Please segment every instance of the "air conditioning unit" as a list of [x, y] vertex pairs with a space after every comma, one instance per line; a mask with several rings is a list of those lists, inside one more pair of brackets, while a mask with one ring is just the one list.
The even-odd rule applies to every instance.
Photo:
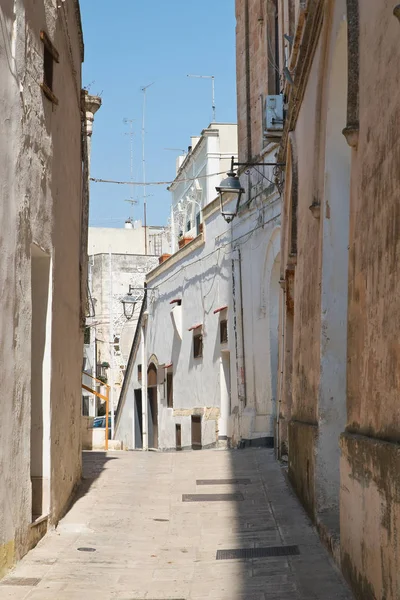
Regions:
[[271, 132], [278, 132], [283, 130], [284, 120], [284, 108], [283, 95], [281, 94], [279, 95], [268, 95], [265, 100], [265, 134], [267, 135]]

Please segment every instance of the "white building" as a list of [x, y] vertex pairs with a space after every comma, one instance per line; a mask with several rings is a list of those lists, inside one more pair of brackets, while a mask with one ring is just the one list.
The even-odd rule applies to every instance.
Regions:
[[[269, 167], [262, 167], [248, 175], [243, 174], [241, 180], [247, 190], [236, 218], [229, 225], [221, 215], [220, 202], [215, 189], [230, 166], [230, 157], [237, 155], [236, 126], [212, 123], [194, 142], [183, 163], [179, 160], [176, 178], [170, 189], [173, 195], [172, 210], [176, 238], [187, 237], [174, 254], [147, 275], [147, 305], [141, 316], [128, 364], [116, 420], [116, 436], [127, 447], [157, 447], [164, 449], [254, 444], [273, 445], [276, 414], [276, 395], [278, 364], [280, 206], [278, 190], [264, 178], [272, 178]], [[187, 224], [185, 233], [175, 227], [179, 219]], [[234, 212], [234, 202], [224, 206], [224, 212]], [[202, 227], [195, 228], [199, 206]], [[270, 157], [274, 161], [274, 147]]]
[[[110, 408], [117, 405], [138, 316], [140, 312], [141, 302], [137, 303], [131, 315], [128, 309], [126, 317], [121, 300], [128, 294], [130, 287], [143, 290], [146, 274], [158, 264], [162, 253], [166, 253], [169, 248], [169, 230], [164, 227], [147, 227], [145, 231], [140, 221], [131, 222], [127, 221], [124, 228], [89, 228], [88, 250], [89, 254], [89, 290], [90, 296], [89, 309], [90, 315], [86, 321], [87, 328], [85, 337], [84, 370], [89, 376], [83, 375], [83, 383], [87, 386], [93, 388], [94, 383], [90, 376], [104, 378], [111, 387], [110, 394]], [[96, 401], [94, 396], [86, 391], [83, 394], [83, 415], [96, 416], [102, 401]]]
[[1, 365], [0, 428], [0, 577], [44, 535], [48, 526], [55, 526], [65, 510], [81, 476], [81, 376], [83, 331], [86, 283], [86, 237], [88, 149], [93, 114], [102, 101], [93, 98], [92, 108], [86, 104], [89, 95], [81, 95], [81, 66], [84, 51], [78, 0], [62, 3], [41, 0], [20, 2], [4, 1], [0, 3], [0, 175], [1, 188], [0, 221], [2, 225], [0, 263], [1, 310], [0, 319], [0, 361]]

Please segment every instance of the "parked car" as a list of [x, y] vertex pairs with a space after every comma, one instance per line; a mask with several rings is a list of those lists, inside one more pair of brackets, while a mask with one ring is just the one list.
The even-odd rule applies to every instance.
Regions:
[[[106, 417], [104, 416], [100, 416], [102, 417], [95, 417], [93, 423], [93, 428], [105, 428], [106, 424]], [[111, 416], [109, 416], [108, 421], [108, 427], [111, 428]]]

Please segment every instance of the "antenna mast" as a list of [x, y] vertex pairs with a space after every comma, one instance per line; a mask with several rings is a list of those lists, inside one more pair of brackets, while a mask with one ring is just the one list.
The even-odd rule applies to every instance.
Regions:
[[212, 113], [213, 117], [212, 118], [212, 122], [216, 123], [216, 116], [215, 95], [215, 77], [213, 76], [198, 75], [188, 74], [187, 77], [192, 78], [211, 79], [212, 87]]
[[133, 173], [133, 137], [134, 139], [133, 125], [134, 119], [123, 118], [123, 123], [129, 125], [129, 132], [124, 135], [129, 135], [130, 141], [130, 181], [132, 184], [130, 187], [130, 198], [125, 201], [130, 202], [132, 209], [132, 214], [131, 219], [133, 223], [133, 206], [138, 203], [134, 198], [134, 187], [133, 182], [134, 178]]
[[147, 255], [147, 203], [146, 176], [145, 153], [145, 120], [146, 98], [146, 93], [148, 88], [153, 85], [154, 81], [152, 83], [142, 87], [141, 90], [143, 93], [143, 100], [142, 123], [142, 162], [143, 184], [143, 195], [144, 219], [145, 241], [145, 255]]

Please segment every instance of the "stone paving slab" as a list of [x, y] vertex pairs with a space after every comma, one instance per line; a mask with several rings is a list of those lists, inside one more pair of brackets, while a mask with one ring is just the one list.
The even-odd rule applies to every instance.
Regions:
[[[84, 481], [72, 507], [55, 531], [49, 533], [0, 584], [0, 600], [352, 600], [352, 596], [319, 540], [305, 513], [287, 484], [284, 476], [270, 449], [249, 449], [234, 451], [213, 450], [175, 453], [109, 452], [84, 452]], [[300, 555], [244, 559], [216, 560], [217, 549], [257, 548], [298, 544]], [[244, 495], [241, 501], [182, 502], [182, 494], [238, 494]], [[231, 482], [196, 485], [196, 480], [237, 479], [251, 479], [245, 484]], [[36, 580], [36, 585], [9, 585], [22, 581]], [[77, 548], [94, 548], [95, 552], [82, 552]]]

